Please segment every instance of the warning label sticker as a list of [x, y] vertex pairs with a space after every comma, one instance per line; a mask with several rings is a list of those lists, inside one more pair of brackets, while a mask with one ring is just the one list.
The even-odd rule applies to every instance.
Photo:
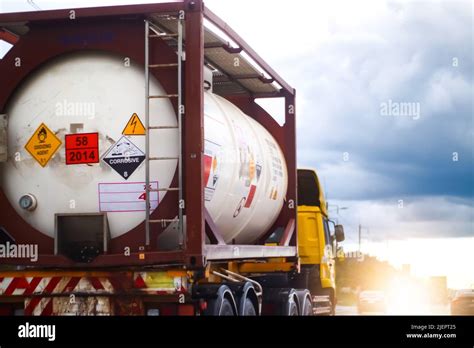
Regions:
[[130, 177], [145, 159], [145, 154], [134, 144], [130, 140], [123, 135], [106, 153], [103, 158], [103, 161], [109, 165], [113, 169], [126, 180]]
[[220, 161], [219, 157], [221, 146], [217, 144], [206, 139], [205, 142], [204, 167], [204, 197], [205, 201], [211, 201], [213, 197], [219, 179], [220, 165]]
[[58, 150], [62, 143], [58, 137], [43, 123], [37, 128], [37, 129], [31, 137], [25, 146], [25, 148], [38, 163], [44, 168], [55, 153]]
[[66, 165], [83, 164], [95, 163], [99, 163], [98, 137], [98, 133], [81, 133], [77, 134], [71, 134], [65, 135], [65, 143]]
[[[146, 211], [146, 203], [145, 182], [126, 182], [124, 183], [99, 183], [98, 192], [99, 190], [99, 208], [101, 212], [125, 212]], [[157, 208], [159, 201], [158, 192], [150, 192], [150, 201], [151, 211]], [[158, 182], [153, 180], [150, 184], [150, 189], [158, 189]]]
[[124, 135], [145, 135], [146, 133], [145, 127], [136, 113], [134, 113], [131, 117], [124, 129], [122, 133]]

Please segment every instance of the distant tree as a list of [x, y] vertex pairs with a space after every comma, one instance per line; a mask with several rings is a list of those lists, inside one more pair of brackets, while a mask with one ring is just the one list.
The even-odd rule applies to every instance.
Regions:
[[361, 260], [354, 258], [347, 258], [342, 261], [337, 261], [336, 266], [336, 283], [339, 294], [341, 288], [349, 287], [354, 290], [356, 289], [361, 290], [387, 290], [391, 279], [399, 273], [395, 268], [385, 261], [381, 261], [374, 257], [366, 256]]

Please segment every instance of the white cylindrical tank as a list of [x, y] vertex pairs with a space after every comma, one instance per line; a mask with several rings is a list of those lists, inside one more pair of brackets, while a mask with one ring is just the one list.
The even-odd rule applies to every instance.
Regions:
[[[129, 119], [136, 113], [144, 122], [144, 75], [142, 66], [124, 64], [123, 57], [101, 52], [82, 52], [59, 57], [38, 70], [23, 83], [7, 105], [9, 161], [1, 165], [0, 180], [2, 188], [13, 207], [29, 224], [46, 235], [54, 236], [55, 213], [75, 214], [107, 212], [111, 237], [115, 238], [131, 230], [144, 220], [144, 200], [145, 162], [141, 163], [126, 179], [104, 161], [104, 157], [114, 151], [113, 146], [120, 138]], [[228, 101], [207, 91], [205, 97], [205, 194], [206, 206], [227, 242], [251, 243], [268, 230], [279, 214], [287, 190], [287, 171], [283, 153], [270, 133]], [[100, 164], [67, 165], [65, 159], [65, 135], [73, 133], [98, 133]], [[24, 147], [43, 122], [63, 144], [43, 168]], [[178, 132], [174, 129], [150, 131], [151, 157], [178, 157]], [[150, 102], [150, 125], [155, 126], [175, 126], [177, 122], [171, 101], [159, 99]], [[177, 160], [150, 162], [152, 187], [168, 188], [177, 170]], [[144, 152], [145, 136], [133, 135], [123, 139], [126, 144]], [[36, 200], [34, 209], [20, 208], [19, 199], [25, 195], [32, 195]], [[156, 79], [152, 79], [150, 95], [166, 94]], [[167, 192], [151, 193], [152, 208], [160, 204]]]
[[256, 240], [260, 235], [268, 230], [277, 218], [282, 207], [287, 188], [287, 169], [283, 154], [277, 143], [268, 131], [254, 120], [243, 113], [233, 104], [221, 97], [207, 92], [205, 98], [205, 194], [206, 206], [215, 222], [222, 232], [224, 238], [228, 243], [234, 238], [236, 243], [250, 243]]

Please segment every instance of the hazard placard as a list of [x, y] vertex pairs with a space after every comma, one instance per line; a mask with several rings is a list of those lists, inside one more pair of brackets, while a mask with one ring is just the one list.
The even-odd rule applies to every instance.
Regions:
[[106, 152], [102, 160], [106, 163], [126, 180], [127, 180], [140, 165], [145, 159], [145, 154], [134, 144], [127, 137], [123, 136]]
[[145, 135], [146, 133], [145, 127], [136, 113], [134, 113], [131, 117], [124, 129], [122, 133], [124, 135]]
[[24, 147], [38, 163], [44, 168], [55, 153], [58, 150], [62, 143], [58, 137], [43, 123], [36, 129], [36, 130]]
[[205, 139], [204, 167], [204, 197], [205, 201], [211, 201], [213, 197], [219, 179], [220, 171], [220, 162], [219, 158], [221, 151], [221, 145], [215, 143]]
[[98, 137], [98, 133], [81, 133], [77, 134], [69, 134], [65, 136], [65, 143], [66, 163], [67, 165], [82, 164], [99, 163]]

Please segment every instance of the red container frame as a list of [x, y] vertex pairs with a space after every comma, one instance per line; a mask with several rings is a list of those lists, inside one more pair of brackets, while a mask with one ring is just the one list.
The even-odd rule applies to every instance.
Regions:
[[[144, 67], [144, 21], [151, 14], [185, 11], [186, 56], [183, 91], [186, 114], [183, 120], [183, 174], [184, 197], [186, 204], [186, 233], [184, 247], [180, 250], [163, 252], [151, 247], [146, 247], [144, 222], [124, 235], [111, 240], [109, 246], [109, 254], [99, 256], [89, 264], [76, 264], [62, 255], [54, 255], [54, 239], [39, 232], [23, 220], [12, 207], [2, 189], [0, 189], [0, 225], [19, 243], [39, 245], [40, 254], [37, 263], [19, 259], [3, 259], [2, 263], [43, 267], [78, 267], [141, 266], [155, 264], [179, 263], [189, 268], [203, 267], [209, 259], [232, 259], [236, 246], [224, 244], [218, 230], [204, 207], [203, 179], [204, 175], [204, 102], [203, 69], [205, 60], [204, 29], [204, 17], [210, 21], [227, 35], [263, 69], [281, 87], [280, 91], [272, 94], [222, 95], [252, 117], [268, 130], [279, 144], [284, 154], [288, 170], [288, 188], [284, 206], [271, 231], [280, 226], [285, 230], [278, 246], [267, 246], [263, 245], [270, 232], [248, 246], [238, 246], [241, 257], [261, 257], [296, 256], [296, 202], [297, 196], [296, 163], [295, 90], [287, 83], [235, 32], [226, 23], [205, 7], [202, 0], [169, 0], [165, 3], [75, 9], [75, 20], [69, 18], [71, 9], [59, 10], [0, 14], [0, 27], [8, 27], [9, 23], [26, 23], [30, 29], [27, 34], [15, 38], [8, 30], [0, 29], [0, 38], [15, 44], [0, 63], [0, 75], [2, 79], [0, 91], [0, 113], [5, 113], [8, 101], [22, 81], [42, 65], [59, 55], [85, 50], [103, 50], [121, 54]], [[280, 97], [285, 99], [285, 122], [282, 127], [262, 108], [256, 103], [255, 98]], [[177, 91], [176, 70], [171, 69], [158, 73], [152, 72], [168, 94], [173, 94]], [[169, 202], [176, 201], [177, 194], [169, 192], [153, 215], [153, 219], [168, 218], [177, 212]], [[176, 59], [173, 51], [163, 42], [157, 41], [151, 53], [156, 52], [154, 63], [166, 63]], [[211, 254], [209, 245], [205, 245], [206, 234], [216, 247]], [[133, 252], [129, 255], [123, 254], [124, 247], [129, 247]], [[14, 66], [17, 57], [21, 58], [21, 67]], [[171, 185], [178, 183], [176, 176]], [[151, 233], [152, 240], [158, 235]]]

